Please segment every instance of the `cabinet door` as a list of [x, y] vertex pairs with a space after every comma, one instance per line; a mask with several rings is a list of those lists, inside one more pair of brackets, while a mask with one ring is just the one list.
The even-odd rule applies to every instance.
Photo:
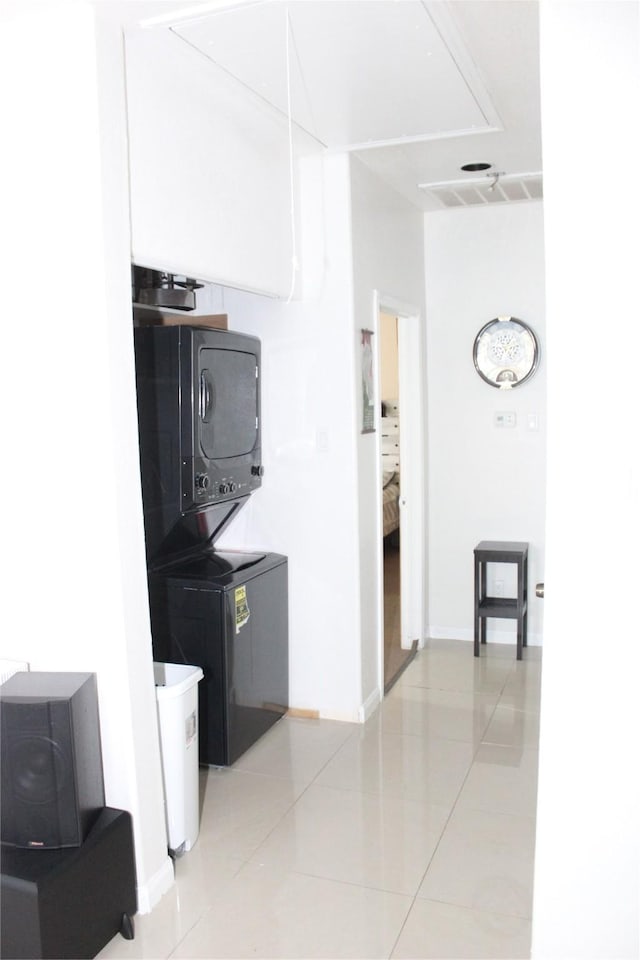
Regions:
[[127, 97], [128, 109], [133, 260], [141, 265], [282, 297], [289, 292], [292, 255], [290, 220], [290, 173], [288, 137], [285, 120], [255, 98], [238, 83], [167, 28], [129, 30], [126, 35]]

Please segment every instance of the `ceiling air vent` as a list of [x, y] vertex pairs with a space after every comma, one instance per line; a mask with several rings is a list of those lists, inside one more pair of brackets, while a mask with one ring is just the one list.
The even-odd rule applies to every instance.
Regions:
[[496, 203], [538, 200], [543, 198], [542, 173], [530, 173], [514, 175], [492, 173], [476, 178], [469, 178], [433, 183], [422, 183], [418, 185], [420, 189], [432, 195], [444, 207], [478, 206]]

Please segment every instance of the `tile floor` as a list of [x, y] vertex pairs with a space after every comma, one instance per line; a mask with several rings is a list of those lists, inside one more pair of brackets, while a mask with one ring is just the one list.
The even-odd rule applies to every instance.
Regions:
[[488, 645], [481, 658], [473, 658], [471, 643], [431, 640], [406, 670], [366, 725], [284, 718], [231, 768], [201, 770], [203, 802], [200, 835], [192, 850], [176, 862], [176, 882], [150, 915], [136, 917], [136, 939], [127, 942], [118, 935], [99, 954], [99, 958], [477, 958], [529, 957], [534, 846], [541, 649], [533, 647], [517, 663], [514, 645]]

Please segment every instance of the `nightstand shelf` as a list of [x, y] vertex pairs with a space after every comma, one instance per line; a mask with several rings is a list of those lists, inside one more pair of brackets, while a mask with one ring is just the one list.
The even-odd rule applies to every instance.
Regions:
[[517, 619], [519, 615], [518, 600], [513, 598], [491, 597], [486, 597], [479, 605], [480, 616], [487, 618], [504, 618]]
[[[494, 541], [481, 541], [474, 550], [474, 656], [478, 657], [480, 653], [480, 644], [486, 644], [487, 618], [512, 619], [517, 620], [517, 659], [522, 660], [523, 648], [527, 645], [528, 573], [528, 542]], [[515, 563], [517, 567], [517, 596], [513, 598], [487, 596], [487, 563]]]

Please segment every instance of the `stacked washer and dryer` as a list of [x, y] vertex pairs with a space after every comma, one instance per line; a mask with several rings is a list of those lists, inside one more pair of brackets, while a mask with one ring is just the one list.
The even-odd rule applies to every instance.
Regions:
[[207, 327], [176, 325], [135, 328], [136, 367], [142, 484], [154, 661], [200, 665], [205, 676], [198, 685], [200, 763], [210, 765], [230, 765], [286, 712], [288, 705], [288, 559], [281, 554], [216, 549], [216, 540], [262, 483], [260, 378], [261, 344], [256, 337]]

